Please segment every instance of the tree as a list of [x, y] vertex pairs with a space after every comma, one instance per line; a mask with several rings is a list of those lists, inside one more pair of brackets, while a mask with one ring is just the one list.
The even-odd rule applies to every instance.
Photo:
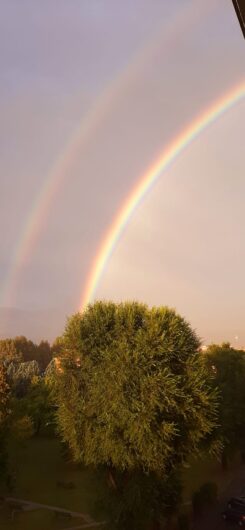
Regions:
[[6, 479], [8, 468], [7, 444], [7, 433], [8, 427], [7, 423], [9, 412], [9, 405], [10, 391], [9, 386], [7, 382], [6, 371], [4, 364], [0, 361], [0, 480]]
[[13, 340], [15, 347], [17, 351], [21, 356], [24, 362], [28, 362], [36, 359], [36, 352], [37, 348], [35, 344], [30, 340], [29, 340], [24, 336], [16, 336]]
[[29, 340], [24, 336], [18, 336], [13, 339], [16, 349], [22, 357], [25, 362], [36, 361], [38, 362], [41, 371], [44, 371], [52, 358], [52, 353], [50, 345], [48, 341], [42, 340], [38, 345]]
[[42, 340], [37, 347], [37, 360], [39, 364], [41, 370], [44, 372], [51, 360], [53, 355], [52, 352], [49, 342], [47, 341]]
[[13, 391], [15, 395], [16, 395], [20, 398], [24, 396], [27, 392], [31, 384], [33, 378], [40, 375], [40, 369], [37, 361], [34, 360], [32, 361], [15, 364], [16, 363], [10, 363], [7, 370], [8, 380]]
[[15, 345], [14, 339], [1, 339], [0, 342], [0, 360], [6, 364], [10, 363], [11, 362], [21, 362], [22, 358], [21, 354], [17, 349]]
[[58, 336], [54, 341], [51, 348], [53, 356], [53, 357], [58, 356], [62, 353], [64, 345], [63, 342], [63, 337]]
[[8, 410], [9, 394], [9, 386], [7, 382], [6, 370], [3, 364], [4, 363], [0, 363], [0, 427], [7, 415]]
[[45, 383], [48, 387], [49, 385], [50, 391], [52, 391], [53, 386], [55, 389], [55, 384], [57, 376], [57, 372], [58, 360], [59, 359], [58, 357], [54, 357], [50, 362], [46, 368], [44, 375]]
[[220, 393], [219, 422], [220, 428], [220, 435], [222, 436], [224, 448], [223, 455], [223, 461], [224, 467], [227, 463], [227, 459], [236, 449], [240, 449], [243, 454], [245, 450], [245, 351], [233, 349], [229, 343], [224, 343], [220, 345], [211, 344], [205, 354], [205, 360], [208, 368], [213, 375], [213, 383], [218, 389]]
[[50, 389], [43, 378], [35, 376], [32, 380], [25, 395], [20, 399], [14, 400], [13, 408], [16, 421], [22, 421], [22, 418], [29, 418], [31, 421], [33, 430], [33, 434], [37, 436], [40, 432], [41, 429], [50, 432], [50, 428], [54, 421], [54, 417], [53, 404], [50, 397]]
[[210, 387], [208, 373], [201, 359], [199, 351], [200, 341], [188, 323], [173, 310], [163, 307], [150, 309], [143, 304], [133, 303], [118, 304], [98, 302], [88, 308], [83, 314], [76, 314], [69, 320], [63, 337], [64, 347], [57, 383], [58, 425], [64, 441], [68, 443], [75, 459], [85, 464], [104, 465], [115, 475], [114, 471], [128, 475], [136, 472], [152, 474], [159, 480], [168, 478], [189, 456], [199, 452], [202, 440], [211, 433], [216, 423], [216, 394]]

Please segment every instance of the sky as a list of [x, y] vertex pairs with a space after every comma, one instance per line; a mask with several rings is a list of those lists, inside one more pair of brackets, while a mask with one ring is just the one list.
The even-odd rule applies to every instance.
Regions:
[[[79, 303], [100, 245], [121, 206], [139, 179], [173, 138], [214, 101], [245, 79], [245, 52], [244, 41], [231, 0], [171, 0], [41, 0], [0, 0], [1, 13], [0, 24], [1, 75], [0, 90], [0, 221], [1, 229], [0, 262], [0, 336], [24, 334], [34, 339], [47, 338], [51, 340], [63, 332], [66, 317], [79, 309]], [[245, 254], [244, 237], [245, 221], [244, 198], [245, 188], [243, 142], [245, 135], [245, 104], [244, 99], [203, 132], [161, 177], [136, 210], [109, 260], [97, 286], [96, 298], [119, 301], [137, 299], [150, 305], [169, 305], [185, 316], [205, 343], [227, 340], [245, 347], [245, 283], [244, 276]], [[56, 182], [52, 195], [38, 213], [36, 205], [50, 181]], [[27, 226], [32, 227], [36, 218], [36, 231], [24, 250], [23, 237]]]

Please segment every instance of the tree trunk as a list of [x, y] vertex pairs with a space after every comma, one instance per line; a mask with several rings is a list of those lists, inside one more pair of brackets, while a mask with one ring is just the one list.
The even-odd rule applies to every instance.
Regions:
[[115, 478], [114, 479], [112, 468], [109, 468], [108, 471], [108, 482], [109, 486], [110, 486], [116, 491], [118, 489], [117, 486]]

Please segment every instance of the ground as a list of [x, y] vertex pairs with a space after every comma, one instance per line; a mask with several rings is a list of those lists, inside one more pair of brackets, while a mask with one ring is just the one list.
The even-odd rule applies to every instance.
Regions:
[[209, 458], [194, 460], [194, 459], [189, 462], [189, 466], [183, 471], [183, 478], [184, 484], [183, 501], [186, 502], [190, 501], [193, 493], [201, 487], [204, 483], [212, 481], [216, 483], [218, 488], [218, 495], [221, 496], [239, 471], [241, 467], [240, 458], [238, 454], [233, 460], [226, 471], [223, 471], [220, 464], [217, 460]]
[[[14, 497], [59, 507], [88, 514], [98, 521], [104, 520], [108, 514], [103, 513], [99, 501], [107, 487], [104, 476], [92, 469], [85, 469], [70, 462], [66, 462], [62, 456], [60, 443], [57, 439], [45, 438], [33, 438], [17, 450], [12, 449], [17, 469], [16, 483], [13, 492], [7, 494]], [[225, 492], [233, 488], [234, 494], [241, 486], [241, 464], [236, 459], [228, 471], [223, 472], [219, 463], [211, 460], [190, 461], [190, 466], [183, 472], [184, 488], [183, 503], [189, 503], [193, 492], [200, 487], [203, 483], [211, 480], [217, 482], [220, 497], [225, 496]], [[77, 519], [68, 520], [57, 519], [54, 513], [41, 510], [17, 514], [12, 522], [9, 513], [3, 508], [0, 512], [0, 530], [44, 530], [55, 530], [78, 526], [82, 522]], [[59, 483], [72, 483], [73, 489], [68, 489], [60, 486]], [[220, 507], [217, 507], [214, 517], [217, 522]], [[8, 493], [2, 489], [1, 494]], [[210, 519], [208, 528], [211, 530]], [[106, 526], [101, 527], [106, 530]]]
[[195, 521], [192, 530], [226, 530], [234, 528], [238, 528], [238, 525], [233, 523], [224, 522], [221, 517], [221, 513], [227, 505], [228, 500], [233, 496], [240, 496], [245, 494], [245, 466], [243, 465], [237, 470], [235, 475], [231, 481], [226, 486], [223, 491], [220, 495], [218, 503], [211, 509], [206, 511], [206, 513], [200, 518]]
[[[98, 505], [98, 501], [106, 486], [103, 476], [93, 470], [84, 469], [66, 461], [62, 458], [60, 445], [57, 439], [43, 438], [33, 438], [18, 450], [13, 451], [17, 470], [15, 489], [7, 495], [14, 497], [59, 507], [74, 511], [88, 513], [96, 520], [104, 520], [104, 515]], [[54, 514], [42, 510], [18, 514], [13, 522], [9, 520], [9, 514], [2, 509], [0, 519], [0, 529], [27, 530], [47, 530], [77, 526], [83, 523], [78, 519], [73, 519], [69, 522], [56, 519]], [[60, 483], [73, 483], [73, 489], [66, 489], [57, 485]], [[1, 494], [6, 494], [6, 490], [2, 490]]]

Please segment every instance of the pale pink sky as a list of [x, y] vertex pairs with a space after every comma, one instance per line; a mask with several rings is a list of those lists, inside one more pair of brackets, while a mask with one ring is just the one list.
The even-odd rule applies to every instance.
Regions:
[[[31, 208], [53, 163], [60, 155], [74, 132], [94, 106], [99, 104], [102, 94], [119, 79], [109, 104], [90, 137], [69, 168], [63, 185], [57, 192], [50, 211], [46, 215], [44, 228], [18, 278], [15, 307], [8, 319], [7, 331], [0, 326], [0, 334], [20, 332], [34, 337], [47, 336], [51, 338], [62, 331], [65, 316], [77, 309], [82, 286], [86, 281], [100, 241], [121, 205], [140, 176], [172, 137], [211, 102], [245, 77], [245, 52], [244, 41], [231, 3], [218, 0], [200, 17], [191, 11], [204, 3], [187, 0], [160, 1], [144, 0], [69, 0], [10, 0], [0, 0], [1, 13], [0, 26], [1, 70], [0, 99], [0, 219], [2, 230], [0, 253], [0, 279], [2, 291]], [[224, 116], [198, 138], [161, 179], [137, 211], [108, 265], [98, 287], [97, 296], [116, 300], [137, 298], [151, 304], [170, 305], [185, 315], [205, 340], [232, 340], [236, 336], [245, 345], [244, 229], [245, 225], [244, 194], [245, 190], [243, 140], [245, 136], [245, 104], [242, 103]], [[0, 299], [0, 320], [4, 318], [6, 301]], [[172, 22], [181, 18], [183, 12], [183, 30]]]

